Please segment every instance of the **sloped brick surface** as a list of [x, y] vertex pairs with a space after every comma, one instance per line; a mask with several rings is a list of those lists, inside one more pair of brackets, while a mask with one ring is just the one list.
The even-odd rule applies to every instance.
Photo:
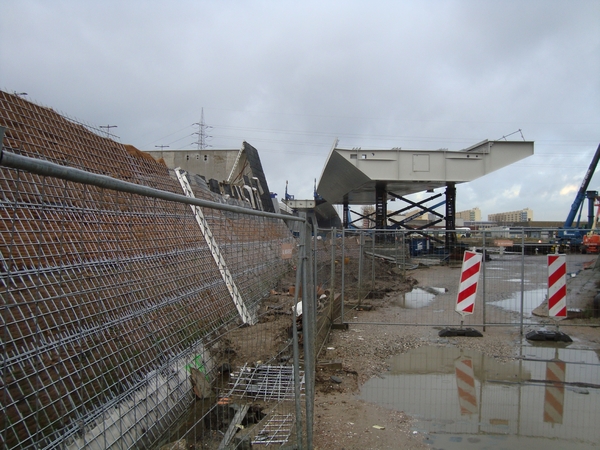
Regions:
[[[226, 323], [237, 320], [237, 312], [189, 206], [44, 177], [0, 167], [0, 296], [2, 300], [2, 384], [0, 388], [4, 413], [0, 419], [0, 447], [26, 448], [60, 441], [66, 432], [71, 432], [96, 411], [110, 401], [126, 394], [149, 372], [167, 367], [169, 360]], [[131, 146], [125, 146], [80, 123], [6, 92], [0, 92], [0, 125], [6, 127], [4, 150], [180, 194], [182, 188], [165, 166]], [[290, 264], [280, 258], [280, 245], [293, 239], [282, 221], [204, 209], [207, 219], [247, 304], [255, 305]], [[217, 200], [210, 191], [196, 187], [196, 197]]]

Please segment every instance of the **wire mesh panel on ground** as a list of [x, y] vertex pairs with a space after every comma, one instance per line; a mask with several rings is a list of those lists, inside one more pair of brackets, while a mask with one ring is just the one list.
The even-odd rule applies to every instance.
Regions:
[[[533, 318], [533, 310], [544, 307], [547, 291], [547, 271], [546, 254], [558, 250], [551, 242], [556, 230], [539, 230], [509, 229], [505, 227], [496, 230], [481, 231], [411, 230], [346, 230], [337, 232], [339, 237], [331, 240], [331, 232], [324, 241], [337, 243], [318, 246], [317, 284], [333, 288], [339, 293], [341, 300], [336, 318], [351, 323], [357, 321], [355, 311], [392, 305], [393, 313], [388, 316], [390, 323], [409, 325], [442, 326], [482, 326], [489, 325], [522, 326], [528, 323], [545, 323], [544, 319]], [[475, 299], [473, 314], [458, 315], [456, 309], [463, 257], [466, 249], [485, 255], [477, 269], [480, 276]], [[574, 274], [595, 260], [596, 256], [570, 252], [567, 256], [568, 272]], [[362, 315], [362, 322], [369, 316]]]
[[[279, 294], [294, 276], [294, 260], [283, 257], [282, 246], [295, 246], [295, 240], [282, 219], [214, 208], [202, 208], [217, 245], [209, 246], [190, 205], [2, 167], [0, 171], [0, 296], [2, 300], [2, 366], [0, 446], [8, 448], [149, 448], [182, 435], [171, 426], [188, 415], [195, 395], [204, 406], [200, 421], [193, 422], [203, 432], [184, 431], [190, 445], [216, 448], [222, 443], [224, 422], [215, 423], [211, 417], [222, 412], [218, 400], [227, 376], [245, 365], [291, 366], [292, 297]], [[174, 174], [145, 154], [100, 136], [58, 114], [5, 93], [0, 93], [0, 125], [7, 128], [2, 153], [11, 152], [100, 174], [171, 193], [183, 194]], [[232, 403], [227, 407], [253, 411], [259, 423], [272, 412], [297, 416], [287, 399], [260, 405]], [[231, 295], [230, 282], [234, 283], [255, 325], [246, 326]], [[188, 176], [196, 198], [218, 201], [200, 178]], [[223, 277], [223, 267], [216, 264], [214, 252], [218, 252], [231, 278]], [[251, 415], [239, 413], [240, 426]]]

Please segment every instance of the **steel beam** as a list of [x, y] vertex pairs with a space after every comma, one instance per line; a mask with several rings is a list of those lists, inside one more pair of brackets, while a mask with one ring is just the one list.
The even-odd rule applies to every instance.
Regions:
[[[226, 263], [217, 241], [212, 233], [208, 224], [200, 207], [192, 205], [190, 206], [216, 264], [241, 318], [243, 323], [251, 325], [257, 324], [257, 319], [254, 314], [250, 314], [247, 308], [240, 292]], [[175, 173], [181, 185], [186, 197], [196, 198], [194, 194], [184, 171], [179, 168], [175, 168]]]
[[532, 155], [534, 151], [534, 143], [522, 141], [485, 141], [460, 151], [437, 150], [405, 150], [401, 149], [381, 150], [341, 149], [334, 146], [331, 150], [317, 187], [317, 193], [331, 204], [342, 204], [346, 196], [349, 204], [375, 204], [379, 184], [383, 183], [385, 190], [389, 193], [404, 195], [445, 187], [449, 183], [457, 184], [474, 180]]

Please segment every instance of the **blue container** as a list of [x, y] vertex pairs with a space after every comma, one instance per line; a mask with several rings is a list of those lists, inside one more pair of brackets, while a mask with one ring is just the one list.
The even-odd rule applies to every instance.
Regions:
[[429, 239], [425, 238], [410, 238], [410, 252], [411, 256], [418, 256], [429, 253], [430, 244]]

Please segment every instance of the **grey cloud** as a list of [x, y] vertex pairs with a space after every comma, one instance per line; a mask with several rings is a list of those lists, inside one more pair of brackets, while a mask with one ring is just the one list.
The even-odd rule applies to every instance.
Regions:
[[[562, 185], [580, 180], [599, 141], [597, 131], [600, 120], [600, 20], [600, 4], [596, 1], [545, 1], [316, 2], [76, 1], [7, 0], [0, 18], [1, 88], [29, 92], [30, 98], [93, 124], [119, 124], [116, 132], [124, 142], [151, 149], [155, 144], [189, 146], [193, 141], [191, 124], [198, 121], [203, 106], [207, 123], [214, 126], [212, 145], [216, 148], [238, 148], [245, 139], [260, 150], [270, 187], [282, 194], [286, 178], [298, 196], [309, 196], [335, 136], [344, 147], [463, 148], [485, 138], [494, 139], [521, 129], [528, 140], [536, 140], [536, 156], [459, 189], [459, 207], [480, 206], [484, 215], [506, 209], [532, 208], [536, 218], [561, 220], [566, 214], [573, 198], [557, 195]], [[501, 194], [512, 186], [516, 176], [521, 182], [519, 197], [507, 199]]]

